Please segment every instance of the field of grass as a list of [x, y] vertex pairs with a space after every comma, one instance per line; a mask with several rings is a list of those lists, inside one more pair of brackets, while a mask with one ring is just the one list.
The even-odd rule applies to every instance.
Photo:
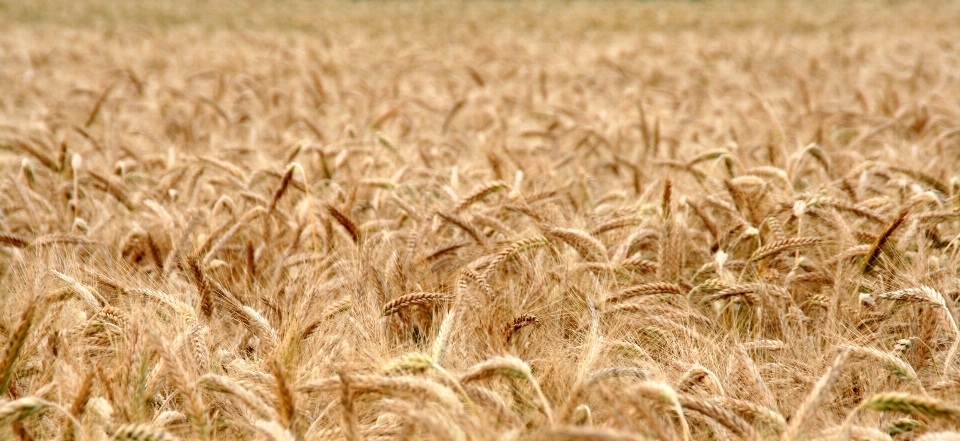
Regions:
[[960, 3], [931, 1], [441, 2], [0, 0], [0, 440], [785, 440], [960, 440], [960, 417], [960, 26]]

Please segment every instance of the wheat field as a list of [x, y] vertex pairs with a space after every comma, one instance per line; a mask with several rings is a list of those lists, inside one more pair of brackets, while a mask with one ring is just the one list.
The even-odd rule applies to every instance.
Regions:
[[960, 3], [897, 1], [512, 2], [136, 1], [2, 1], [0, 5], [0, 370], [0, 440], [775, 440], [958, 440], [960, 423], [960, 34]]

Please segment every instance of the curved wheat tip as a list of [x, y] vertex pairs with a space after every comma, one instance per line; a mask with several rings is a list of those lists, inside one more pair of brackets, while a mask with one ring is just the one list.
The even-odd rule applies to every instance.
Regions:
[[680, 392], [689, 392], [697, 385], [701, 383], [708, 383], [712, 392], [721, 395], [725, 394], [719, 379], [715, 373], [701, 365], [696, 364], [685, 372], [677, 382], [676, 390]]
[[960, 431], [941, 431], [939, 432], [932, 432], [924, 434], [913, 439], [915, 441], [960, 441]]
[[277, 188], [274, 193], [269, 205], [267, 209], [268, 213], [272, 213], [275, 209], [277, 204], [285, 193], [292, 179], [295, 168], [296, 167], [288, 166], [282, 176]]
[[882, 300], [925, 303], [937, 307], [940, 311], [940, 319], [943, 323], [943, 326], [950, 330], [956, 338], [960, 339], [960, 328], [947, 305], [946, 300], [940, 292], [928, 286], [922, 286], [918, 288], [912, 287], [873, 295], [877, 299]]
[[492, 194], [507, 188], [510, 186], [505, 182], [500, 180], [480, 184], [476, 187], [465, 197], [458, 202], [451, 211], [453, 214], [457, 214], [477, 202]]
[[758, 432], [743, 419], [732, 412], [703, 399], [681, 394], [677, 396], [677, 400], [683, 408], [692, 410], [716, 421], [742, 439], [749, 440], [761, 440]]
[[645, 381], [636, 385], [632, 388], [633, 394], [642, 396], [669, 406], [673, 409], [677, 416], [681, 427], [682, 437], [683, 441], [689, 441], [691, 436], [690, 427], [682, 411], [683, 407], [681, 403], [678, 395], [674, 389], [665, 383], [654, 381]]
[[752, 167], [743, 171], [743, 176], [754, 176], [762, 179], [767, 183], [779, 183], [781, 189], [787, 189], [791, 187], [791, 182], [788, 173], [783, 169], [773, 166], [760, 165]]
[[269, 438], [273, 441], [296, 441], [296, 438], [286, 429], [277, 422], [276, 421], [258, 420], [253, 425], [258, 431]]
[[107, 431], [111, 436], [110, 440], [123, 441], [175, 441], [180, 439], [163, 430], [148, 424], [125, 424]]
[[943, 296], [935, 290], [927, 286], [923, 286], [919, 288], [906, 288], [894, 291], [875, 294], [876, 299], [896, 301], [919, 302], [941, 307], [945, 306]]
[[277, 343], [279, 338], [277, 333], [263, 316], [259, 312], [248, 306], [245, 305], [241, 307], [241, 313], [245, 316], [246, 320], [243, 321], [250, 325], [258, 336], [265, 339], [274, 347]]
[[885, 228], [873, 243], [870, 250], [865, 257], [861, 272], [865, 273], [872, 269], [881, 255], [883, 254], [884, 247], [893, 235], [905, 222], [911, 211], [909, 207], [901, 210], [895, 218]]
[[579, 426], [592, 426], [593, 424], [592, 412], [590, 407], [585, 404], [579, 404], [574, 410], [570, 418], [572, 424]]
[[496, 294], [484, 276], [471, 268], [467, 267], [462, 269], [458, 281], [458, 288], [463, 289], [465, 288], [461, 287], [461, 282], [465, 282], [466, 280], [470, 280], [479, 287], [487, 298], [493, 298]]
[[249, 386], [239, 380], [235, 380], [224, 376], [209, 373], [202, 376], [197, 382], [199, 386], [211, 391], [227, 394], [234, 396], [242, 402], [249, 408], [253, 410], [263, 418], [274, 420], [280, 419], [277, 412], [252, 391]]
[[126, 327], [129, 322], [125, 313], [119, 309], [109, 305], [104, 307], [91, 318], [99, 318], [102, 323], [105, 319], [107, 324], [108, 323], [112, 324], [122, 329]]
[[459, 381], [463, 384], [484, 379], [497, 375], [526, 379], [531, 384], [541, 403], [542, 410], [547, 417], [551, 425], [554, 424], [554, 419], [552, 407], [546, 398], [541, 389], [529, 366], [521, 360], [512, 356], [500, 356], [488, 359], [473, 366], [460, 376]]
[[521, 253], [549, 245], [549, 240], [543, 236], [531, 236], [519, 239], [512, 242], [497, 253], [486, 259], [481, 259], [470, 265], [472, 270], [477, 270], [481, 265], [487, 267], [481, 274], [485, 280], [489, 280], [489, 275], [501, 264]]
[[605, 303], [617, 303], [634, 297], [661, 294], [683, 294], [682, 288], [675, 284], [667, 282], [653, 282], [638, 285], [625, 289], [607, 299]]
[[187, 422], [187, 416], [181, 412], [169, 410], [161, 412], [153, 419], [152, 424], [154, 427], [163, 428], [174, 423]]
[[381, 373], [387, 375], [399, 373], [419, 373], [424, 372], [432, 368], [435, 364], [433, 358], [425, 354], [417, 352], [412, 352], [400, 356], [384, 364], [380, 370]]
[[710, 374], [711, 372], [702, 366], [698, 365], [695, 365], [685, 372], [677, 382], [675, 389], [680, 392], [688, 392]]
[[939, 307], [941, 311], [941, 318], [945, 323], [945, 324], [955, 336], [960, 341], [960, 325], [959, 327], [956, 320], [953, 316], [945, 298], [939, 291], [927, 286], [923, 286], [920, 288], [931, 300], [931, 301]]
[[786, 251], [797, 250], [820, 243], [822, 239], [818, 237], [798, 237], [778, 240], [763, 246], [756, 250], [749, 260], [753, 261], [757, 261], [772, 257]]
[[27, 240], [20, 237], [11, 233], [6, 233], [0, 232], [0, 245], [4, 245], [13, 247], [18, 248], [25, 248], [30, 245]]
[[21, 421], [26, 418], [39, 412], [53, 404], [35, 397], [25, 397], [19, 399], [5, 402], [0, 405], [0, 424], [5, 425]]
[[198, 155], [195, 157], [202, 162], [226, 172], [241, 182], [246, 182], [247, 179], [245, 171], [239, 167], [229, 162], [205, 155]]
[[890, 421], [883, 426], [883, 431], [892, 436], [895, 436], [913, 431], [924, 426], [924, 423], [914, 419], [905, 417]]
[[841, 262], [849, 262], [854, 259], [866, 256], [866, 255], [871, 252], [872, 245], [868, 244], [862, 244], [860, 245], [855, 245], [848, 248], [838, 255], [828, 260], [828, 265], [834, 265]]
[[634, 216], [625, 216], [623, 217], [615, 218], [600, 224], [593, 228], [589, 232], [590, 235], [598, 235], [610, 231], [627, 227], [639, 225], [641, 222], [641, 218]]
[[350, 237], [354, 244], [359, 245], [362, 238], [361, 230], [352, 219], [351, 219], [344, 213], [332, 205], [326, 203], [325, 207], [329, 215], [339, 224], [340, 224]]
[[169, 294], [162, 291], [145, 288], [123, 288], [124, 294], [141, 296], [159, 302], [167, 307], [190, 323], [197, 321], [194, 308], [181, 300]]
[[639, 255], [635, 255], [625, 259], [620, 263], [620, 267], [627, 270], [635, 270], [644, 273], [654, 273], [660, 269], [660, 264], [656, 262], [646, 259]]
[[847, 345], [840, 346], [851, 351], [851, 357], [864, 358], [870, 357], [883, 363], [884, 367], [892, 374], [906, 382], [914, 384], [924, 391], [921, 381], [913, 367], [908, 363], [895, 355], [873, 348], [861, 346]]
[[524, 425], [518, 416], [502, 396], [490, 389], [474, 385], [463, 386], [473, 402], [487, 408], [493, 409], [496, 413], [497, 417], [511, 427], [518, 427]]
[[830, 391], [836, 382], [843, 367], [852, 352], [849, 348], [843, 348], [822, 376], [794, 414], [787, 429], [782, 438], [783, 441], [791, 441], [800, 438], [809, 427], [806, 423], [815, 413], [826, 399]]
[[382, 316], [390, 316], [407, 307], [432, 302], [439, 302], [447, 300], [448, 296], [444, 293], [430, 292], [413, 292], [399, 297], [387, 303], [383, 308], [381, 312]]
[[[579, 403], [590, 387], [608, 378], [632, 377], [641, 380], [645, 380], [649, 377], [649, 373], [641, 368], [630, 366], [615, 366], [591, 372], [583, 379], [578, 378], [571, 391], [566, 398], [564, 404], [559, 410], [558, 417], [561, 421], [566, 421], [573, 417], [572, 414], [575, 410], [574, 406]], [[584, 357], [585, 363], [582, 364], [588, 368], [593, 365], [589, 359], [591, 356], [595, 357], [600, 350], [601, 345], [593, 345], [598, 349], [593, 350]]]
[[497, 356], [473, 365], [460, 376], [459, 381], [463, 383], [467, 383], [488, 378], [495, 375], [500, 375], [518, 378], [525, 378], [531, 374], [529, 366], [521, 360], [512, 356]]
[[710, 400], [732, 411], [746, 420], [755, 425], [761, 425], [769, 429], [776, 434], [780, 434], [786, 429], [787, 425], [786, 419], [779, 413], [765, 406], [755, 403], [749, 401], [726, 397], [712, 397]]
[[427, 396], [431, 398], [455, 412], [459, 412], [463, 410], [463, 405], [454, 392], [444, 385], [435, 381], [420, 378], [398, 377], [380, 377], [380, 379], [363, 386], [365, 387], [355, 386], [357, 390], [381, 393], [388, 395], [392, 393], [411, 397]]
[[734, 204], [725, 200], [714, 194], [708, 194], [703, 196], [702, 201], [710, 205], [723, 211], [727, 214], [735, 219], [737, 223], [745, 227], [750, 227], [750, 222], [746, 220]]
[[324, 320], [328, 320], [339, 314], [350, 310], [352, 306], [352, 299], [348, 298], [345, 298], [329, 304], [326, 308], [324, 308], [320, 315]]
[[89, 288], [82, 284], [72, 277], [69, 276], [54, 269], [49, 269], [50, 273], [68, 284], [78, 298], [91, 309], [95, 311], [101, 310], [102, 306], [100, 301]]
[[950, 404], [934, 398], [901, 392], [888, 392], [877, 394], [866, 400], [858, 407], [882, 412], [895, 411], [918, 417], [924, 417], [935, 419], [947, 420], [955, 424], [960, 424], [960, 407]]
[[411, 374], [422, 373], [432, 369], [436, 370], [445, 379], [456, 388], [475, 415], [479, 415], [476, 411], [474, 404], [470, 399], [468, 394], [457, 379], [436, 362], [435, 358], [432, 358], [428, 355], [416, 352], [406, 354], [402, 355], [386, 363], [381, 369], [382, 375], [405, 374]]
[[740, 292], [750, 292], [760, 294], [764, 294], [778, 298], [781, 300], [791, 301], [792, 297], [787, 289], [781, 286], [775, 284], [762, 282], [754, 282], [749, 283], [733, 285], [718, 292], [717, 295], [723, 294], [728, 295], [739, 295]]
[[787, 239], [786, 235], [784, 231], [783, 226], [779, 219], [773, 216], [769, 216], [761, 223], [760, 228], [766, 226], [774, 237], [774, 242], [782, 241]]
[[539, 319], [535, 315], [529, 314], [522, 314], [504, 325], [502, 333], [506, 342], [510, 342], [515, 334], [525, 327], [539, 323]]
[[721, 148], [706, 151], [695, 156], [686, 162], [684, 166], [685, 168], [689, 168], [694, 166], [702, 162], [709, 161], [726, 157], [732, 156], [730, 151], [726, 149]]

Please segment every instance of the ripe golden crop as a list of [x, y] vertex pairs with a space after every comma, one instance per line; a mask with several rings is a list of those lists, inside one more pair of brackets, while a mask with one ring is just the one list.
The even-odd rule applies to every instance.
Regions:
[[129, 440], [464, 440], [957, 439], [960, 420], [960, 331], [957, 311], [960, 223], [960, 5], [950, 2], [490, 2], [138, 1], [0, 2], [0, 308], [0, 439]]

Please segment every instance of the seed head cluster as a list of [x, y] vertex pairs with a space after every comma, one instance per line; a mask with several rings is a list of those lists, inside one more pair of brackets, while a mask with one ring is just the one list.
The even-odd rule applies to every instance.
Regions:
[[310, 2], [93, 0], [0, 2], [0, 308], [0, 439], [5, 440], [774, 440], [960, 440], [960, 277], [960, 3], [908, 1], [814, 2]]

